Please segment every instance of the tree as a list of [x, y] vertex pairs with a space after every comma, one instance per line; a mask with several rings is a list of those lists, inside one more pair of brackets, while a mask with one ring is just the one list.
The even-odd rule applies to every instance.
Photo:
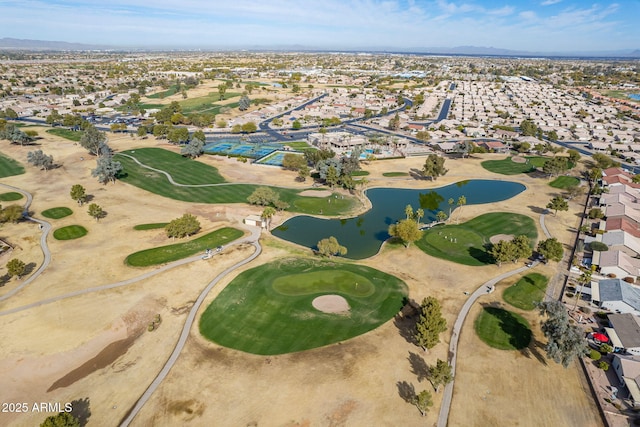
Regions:
[[110, 150], [105, 144], [106, 149], [102, 151], [102, 152], [96, 161], [96, 168], [92, 170], [92, 176], [97, 177], [99, 182], [103, 184], [110, 182], [115, 182], [122, 169], [121, 163], [117, 161], [114, 161]]
[[426, 416], [428, 410], [433, 404], [432, 396], [430, 392], [425, 390], [414, 396], [412, 401], [414, 405], [418, 408], [422, 416]]
[[3, 209], [2, 209], [0, 205], [0, 224], [7, 222], [17, 223], [23, 216], [23, 208], [18, 205], [11, 205]]
[[200, 156], [204, 152], [203, 147], [204, 149], [204, 141], [197, 138], [193, 138], [190, 142], [181, 148], [181, 154], [186, 157], [195, 158]]
[[451, 215], [452, 209], [455, 203], [455, 200], [453, 198], [449, 198], [448, 200], [449, 210], [449, 218]]
[[19, 278], [25, 273], [26, 268], [26, 264], [19, 259], [15, 258], [7, 262], [6, 266], [8, 271], [8, 275], [11, 277], [15, 276]]
[[88, 214], [92, 217], [97, 221], [101, 218], [105, 216], [105, 213], [101, 207], [95, 203], [93, 203], [88, 206]]
[[257, 127], [255, 123], [251, 121], [244, 124], [241, 127], [243, 133], [253, 133], [257, 131]]
[[44, 154], [42, 150], [38, 150], [34, 151], [27, 152], [27, 162], [33, 165], [42, 169], [46, 170], [50, 169], [53, 165], [53, 156]]
[[16, 111], [11, 108], [7, 107], [4, 113], [7, 118], [12, 119], [17, 119], [18, 117], [18, 113], [17, 115]]
[[265, 206], [272, 205], [275, 201], [279, 199], [279, 195], [272, 188], [266, 187], [258, 187], [246, 200], [251, 204], [253, 204]]
[[330, 165], [327, 169], [325, 178], [325, 182], [332, 188], [338, 183], [340, 175], [340, 173], [337, 168], [333, 165]]
[[100, 131], [93, 125], [89, 125], [85, 130], [79, 142], [80, 145], [87, 150], [90, 154], [94, 155], [98, 155], [102, 150], [102, 146], [106, 144], [107, 138], [105, 133]]
[[347, 247], [341, 246], [335, 237], [331, 236], [332, 237], [326, 238], [321, 240], [317, 243], [318, 253], [323, 256], [330, 256], [338, 255], [343, 256], [347, 254]]
[[560, 261], [563, 255], [563, 251], [562, 244], [555, 238], [550, 238], [539, 242], [537, 248], [538, 253], [548, 260], [555, 261]]
[[425, 161], [422, 171], [422, 175], [425, 177], [430, 177], [431, 180], [436, 180], [440, 176], [447, 174], [447, 169], [444, 168], [445, 158], [439, 156], [435, 154], [430, 154]]
[[432, 348], [440, 342], [439, 338], [439, 334], [447, 329], [446, 319], [442, 316], [440, 303], [435, 297], [429, 296], [424, 299], [420, 307], [420, 315], [415, 328], [414, 337], [416, 344], [426, 350]]
[[219, 100], [223, 100], [225, 99], [225, 95], [227, 88], [227, 87], [226, 83], [222, 83], [217, 86], [217, 87], [219, 95]]
[[566, 369], [575, 357], [585, 356], [587, 353], [587, 348], [582, 329], [578, 326], [570, 323], [566, 308], [562, 303], [556, 300], [539, 303], [540, 315], [546, 315], [547, 319], [541, 324], [541, 328], [548, 341], [545, 348], [548, 357], [557, 363], [561, 363]]
[[466, 198], [464, 195], [460, 195], [456, 203], [458, 208], [458, 213], [456, 222], [459, 222], [459, 218], [461, 213], [461, 209], [467, 202]]
[[553, 215], [557, 215], [557, 210], [563, 211], [567, 211], [568, 209], [568, 204], [564, 197], [560, 196], [556, 196], [545, 206], [549, 209], [553, 209], [555, 211]]
[[597, 208], [592, 208], [594, 209], [590, 209], [588, 213], [588, 218], [593, 219], [600, 219], [604, 218], [604, 213], [601, 209]]
[[389, 123], [388, 128], [391, 130], [398, 130], [400, 126], [400, 121], [399, 114], [396, 112], [393, 118], [389, 120]]
[[545, 162], [543, 165], [543, 172], [550, 175], [555, 176], [559, 175], [562, 172], [568, 169], [568, 163], [566, 158], [560, 157], [553, 157]]
[[446, 213], [442, 211], [438, 211], [436, 215], [436, 217], [439, 222], [443, 222], [446, 221], [447, 217], [448, 217]]
[[176, 144], [187, 142], [189, 139], [189, 132], [187, 128], [183, 127], [176, 127], [174, 128], [170, 128], [167, 133], [167, 138], [169, 142]]
[[86, 192], [85, 188], [81, 185], [80, 184], [76, 184], [71, 187], [70, 194], [71, 198], [77, 202], [81, 207], [86, 199]]
[[411, 243], [417, 241], [422, 237], [423, 233], [420, 229], [418, 224], [416, 220], [412, 218], [404, 219], [395, 224], [390, 225], [388, 231], [389, 235], [399, 239], [402, 241], [407, 249]]
[[431, 137], [428, 131], [418, 131], [415, 136], [418, 139], [421, 141], [425, 142], [431, 139]]
[[409, 204], [407, 204], [405, 208], [405, 211], [406, 219], [409, 219], [413, 217], [413, 209], [411, 205]]
[[516, 248], [514, 244], [510, 241], [502, 240], [492, 245], [490, 252], [491, 255], [499, 266], [504, 262], [510, 261], [516, 258]]
[[581, 156], [579, 152], [577, 150], [573, 149], [570, 149], [566, 151], [569, 156], [569, 161], [575, 165], [580, 160]]
[[261, 215], [261, 218], [267, 222], [267, 230], [269, 230], [271, 221], [271, 218], [276, 214], [276, 210], [272, 207], [270, 206], [266, 206], [268, 207], [265, 207]]
[[307, 166], [307, 162], [304, 156], [298, 154], [290, 153], [286, 153], [283, 158], [282, 163], [282, 167], [288, 170], [297, 171], [304, 166]]
[[40, 427], [80, 427], [80, 423], [78, 419], [68, 412], [61, 412], [56, 415], [52, 415], [46, 418], [44, 422], [40, 424]]
[[604, 169], [621, 166], [619, 162], [615, 161], [610, 157], [604, 154], [600, 153], [593, 153], [592, 158], [593, 162], [595, 162], [596, 167], [600, 169]]
[[200, 224], [196, 217], [193, 215], [186, 213], [181, 217], [173, 220], [165, 226], [165, 230], [167, 237], [174, 238], [180, 238], [187, 237], [196, 233], [200, 230]]
[[526, 259], [532, 256], [532, 252], [531, 243], [529, 239], [526, 235], [520, 235], [515, 237], [512, 241], [515, 251], [515, 257], [513, 261], [516, 262], [520, 259]]
[[250, 106], [251, 101], [250, 100], [248, 96], [244, 95], [240, 98], [238, 107], [240, 111], [244, 111], [248, 109]]
[[437, 359], [436, 365], [430, 366], [428, 370], [428, 375], [429, 379], [433, 386], [436, 392], [438, 392], [440, 385], [445, 385], [449, 383], [453, 380], [452, 369], [450, 365], [447, 362], [440, 359]]
[[528, 136], [535, 136], [537, 133], [538, 129], [537, 127], [532, 121], [528, 120], [523, 120], [520, 125], [520, 128], [523, 135]]
[[292, 129], [297, 130], [301, 129], [302, 127], [302, 125], [300, 121], [298, 120], [294, 120], [292, 123]]
[[298, 169], [298, 174], [297, 179], [301, 182], [307, 181], [306, 180], [306, 178], [310, 176], [310, 170], [309, 168], [306, 164], [304, 165]]

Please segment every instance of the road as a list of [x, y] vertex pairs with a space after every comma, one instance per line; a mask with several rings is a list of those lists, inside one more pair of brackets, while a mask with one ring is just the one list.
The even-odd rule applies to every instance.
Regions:
[[5, 184], [0, 184], [0, 186], [20, 193], [26, 197], [26, 202], [22, 211], [26, 213], [22, 215], [24, 219], [38, 223], [40, 225], [42, 232], [40, 243], [44, 256], [43, 262], [35, 272], [28, 277], [25, 281], [15, 288], [4, 295], [0, 297], [0, 302], [8, 299], [23, 289], [37, 278], [47, 268], [51, 261], [51, 254], [47, 244], [47, 237], [51, 230], [51, 224], [45, 221], [34, 218], [28, 215], [29, 209], [33, 199], [30, 193], [22, 189]]
[[196, 317], [196, 315], [205, 298], [217, 283], [224, 277], [238, 268], [250, 262], [260, 255], [262, 249], [258, 240], [260, 233], [252, 232], [252, 238], [256, 239], [251, 242], [257, 250], [250, 256], [230, 267], [225, 270], [213, 279], [203, 290], [189, 312], [178, 341], [174, 349], [169, 358], [159, 373], [131, 410], [125, 419], [121, 422], [120, 426], [125, 427], [129, 425], [140, 411], [172, 369], [185, 345]]
[[[457, 356], [457, 350], [459, 338], [462, 327], [470, 309], [476, 301], [480, 297], [494, 291], [496, 283], [514, 275], [521, 273], [530, 269], [530, 267], [524, 266], [519, 268], [505, 273], [491, 279], [483, 284], [472, 293], [464, 304], [455, 321], [452, 331], [449, 350], [449, 362], [451, 369], [453, 380], [445, 386], [443, 396], [442, 402], [437, 424], [437, 427], [446, 427], [452, 399], [455, 379], [455, 372]], [[548, 238], [550, 237], [544, 223], [545, 212], [540, 215], [540, 224]], [[532, 267], [538, 264], [538, 261], [534, 261]]]

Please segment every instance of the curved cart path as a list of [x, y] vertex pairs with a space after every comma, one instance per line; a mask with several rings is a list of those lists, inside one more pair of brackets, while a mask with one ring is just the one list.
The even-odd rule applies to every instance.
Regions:
[[5, 184], [0, 184], [0, 186], [23, 194], [27, 200], [24, 206], [23, 211], [27, 213], [23, 218], [40, 224], [42, 232], [40, 243], [44, 256], [44, 260], [37, 270], [32, 274], [22, 283], [18, 286], [4, 295], [0, 296], [0, 302], [5, 300], [11, 297], [23, 289], [38, 277], [48, 266], [51, 260], [51, 254], [47, 244], [47, 238], [52, 228], [50, 223], [28, 216], [28, 211], [33, 199], [30, 193], [22, 189]]
[[[450, 358], [449, 361], [453, 380], [444, 387], [443, 398], [437, 423], [437, 427], [446, 427], [447, 425], [453, 393], [457, 355], [457, 348], [461, 330], [469, 311], [478, 298], [488, 293], [493, 292], [495, 288], [495, 284], [507, 278], [530, 269], [530, 267], [524, 266], [519, 268], [505, 273], [491, 279], [483, 284], [472, 293], [464, 304], [454, 324], [451, 337], [449, 351]], [[547, 212], [547, 210], [540, 215], [540, 224], [547, 238], [551, 237], [544, 223], [544, 218]], [[534, 261], [532, 267], [538, 264], [538, 261]]]
[[234, 270], [252, 261], [261, 254], [262, 249], [257, 239], [252, 243], [256, 250], [252, 255], [245, 259], [228, 268], [222, 272], [211, 281], [200, 294], [190, 311], [184, 325], [178, 341], [172, 353], [162, 369], [140, 398], [120, 425], [121, 427], [125, 427], [129, 425], [140, 411], [168, 374], [173, 367], [185, 345], [196, 317], [197, 312], [208, 294], [219, 281]]

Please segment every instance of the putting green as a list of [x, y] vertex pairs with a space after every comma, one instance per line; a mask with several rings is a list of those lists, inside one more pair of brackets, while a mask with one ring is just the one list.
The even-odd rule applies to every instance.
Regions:
[[[311, 349], [353, 338], [378, 327], [398, 313], [408, 292], [406, 284], [397, 278], [366, 266], [314, 259], [283, 259], [248, 270], [237, 276], [216, 298], [205, 310], [200, 320], [200, 332], [204, 337], [221, 345], [254, 354], [267, 355], [283, 354]], [[317, 310], [312, 304], [313, 300], [322, 295], [337, 295], [343, 297], [349, 305], [348, 313], [328, 313]]]
[[274, 290], [284, 295], [293, 296], [307, 295], [321, 293], [337, 293], [360, 297], [370, 296], [375, 290], [375, 286], [368, 279], [361, 275], [343, 270], [334, 270], [330, 271], [321, 271], [310, 273], [295, 274], [279, 277], [274, 280], [272, 284]]

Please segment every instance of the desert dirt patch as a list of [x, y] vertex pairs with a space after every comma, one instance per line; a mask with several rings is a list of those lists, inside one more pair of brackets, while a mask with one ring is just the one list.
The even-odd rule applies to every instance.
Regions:
[[300, 196], [311, 197], [317, 197], [322, 198], [331, 196], [332, 194], [330, 191], [326, 190], [305, 190], [300, 193]]
[[489, 239], [492, 244], [496, 244], [500, 241], [509, 241], [513, 240], [515, 236], [506, 234], [498, 234], [490, 237], [490, 239]]
[[350, 311], [350, 307], [346, 299], [339, 295], [323, 295], [315, 298], [312, 302], [312, 306], [316, 309], [325, 313], [336, 314], [346, 314]]

